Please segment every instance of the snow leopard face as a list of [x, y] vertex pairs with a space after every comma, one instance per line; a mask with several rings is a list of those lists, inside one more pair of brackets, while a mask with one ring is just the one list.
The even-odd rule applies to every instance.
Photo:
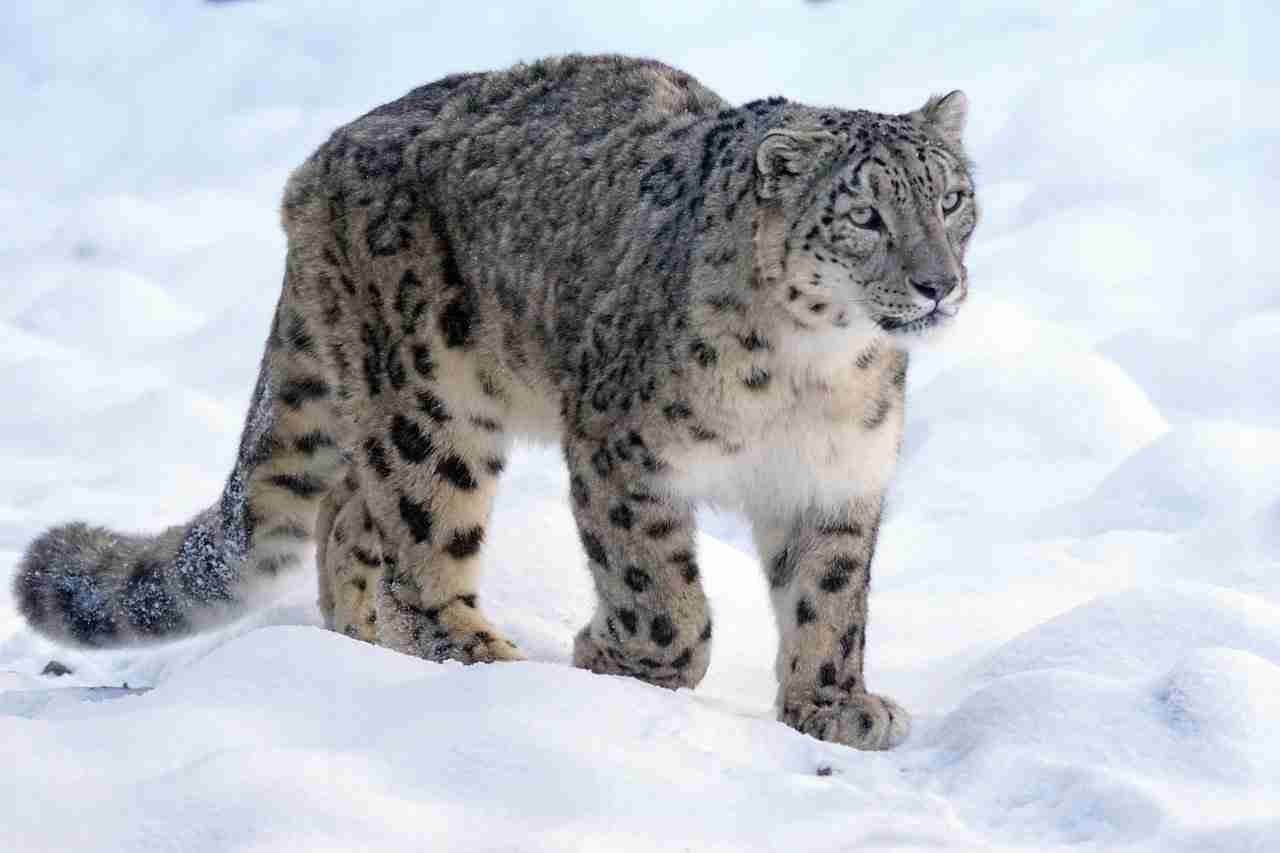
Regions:
[[773, 283], [778, 301], [800, 328], [886, 333], [899, 339], [925, 334], [946, 324], [957, 314], [968, 293], [964, 254], [978, 218], [973, 180], [959, 141], [965, 110], [963, 93], [932, 99], [922, 110], [903, 115], [827, 110], [802, 117], [807, 127], [770, 132], [758, 152], [762, 198], [775, 200], [787, 225], [778, 256], [780, 270]]

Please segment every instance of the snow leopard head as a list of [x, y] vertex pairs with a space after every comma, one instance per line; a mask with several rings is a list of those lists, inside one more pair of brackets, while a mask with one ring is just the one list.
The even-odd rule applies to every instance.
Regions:
[[780, 125], [768, 130], [756, 149], [757, 210], [756, 238], [757, 276], [770, 288], [779, 306], [800, 329], [888, 334], [901, 339], [921, 335], [948, 323], [958, 312], [969, 291], [963, 257], [979, 216], [970, 165], [960, 142], [968, 104], [962, 91], [930, 99], [920, 110], [900, 115], [795, 106], [786, 112]]

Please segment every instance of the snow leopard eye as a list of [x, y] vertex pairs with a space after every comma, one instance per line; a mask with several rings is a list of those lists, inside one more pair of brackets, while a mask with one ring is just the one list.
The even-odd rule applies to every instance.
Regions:
[[878, 213], [874, 208], [868, 207], [854, 207], [849, 211], [848, 216], [850, 220], [855, 226], [866, 229], [875, 230], [881, 230], [883, 223]]
[[944, 215], [948, 215], [957, 210], [960, 205], [964, 195], [959, 191], [951, 191], [944, 195], [941, 201], [941, 205]]

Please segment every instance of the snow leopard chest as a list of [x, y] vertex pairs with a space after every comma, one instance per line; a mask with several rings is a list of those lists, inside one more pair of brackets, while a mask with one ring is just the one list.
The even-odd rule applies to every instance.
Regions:
[[841, 507], [856, 498], [884, 492], [895, 466], [903, 425], [903, 393], [890, 357], [873, 369], [855, 366], [820, 380], [782, 372], [772, 379], [779, 386], [767, 394], [727, 396], [710, 417], [720, 440], [671, 448], [661, 481], [672, 493], [697, 502], [732, 508]]

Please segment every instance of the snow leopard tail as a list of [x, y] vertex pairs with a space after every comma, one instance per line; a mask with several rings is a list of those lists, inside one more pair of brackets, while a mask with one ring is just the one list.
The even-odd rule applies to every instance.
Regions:
[[154, 535], [126, 535], [78, 522], [51, 528], [33, 541], [22, 558], [14, 582], [15, 601], [26, 620], [36, 631], [59, 642], [82, 647], [111, 648], [172, 640], [232, 621], [274, 594], [277, 577], [303, 562], [304, 549], [311, 542], [319, 503], [347, 467], [329, 427], [328, 383], [281, 338], [278, 327], [282, 308], [278, 310], [241, 439], [236, 463], [219, 501], [188, 522]]

